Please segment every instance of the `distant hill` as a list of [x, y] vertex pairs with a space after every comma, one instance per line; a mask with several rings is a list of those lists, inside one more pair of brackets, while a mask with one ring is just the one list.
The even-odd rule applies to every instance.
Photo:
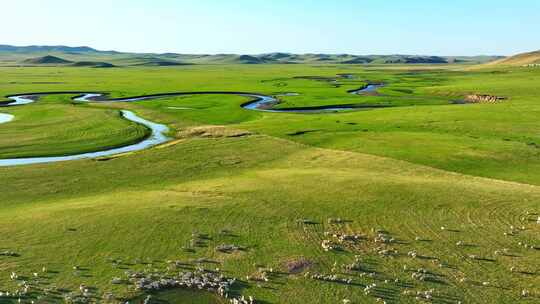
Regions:
[[153, 56], [143, 56], [141, 57], [134, 57], [134, 63], [127, 65], [140, 66], [175, 66], [186, 65], [186, 63], [181, 62], [162, 58]]
[[241, 55], [236, 58], [233, 60], [237, 62], [235, 63], [244, 64], [258, 64], [265, 63], [266, 61], [260, 57], [248, 55]]
[[275, 60], [267, 58], [266, 59], [255, 55], [245, 55], [227, 54], [205, 55], [180, 55], [176, 58], [186, 60], [195, 64], [259, 64], [270, 63]]
[[354, 58], [342, 61], [343, 64], [367, 64], [373, 61], [372, 59], [365, 57], [358, 57]]
[[484, 55], [480, 55], [478, 56], [451, 56], [445, 57], [450, 64], [459, 63], [470, 63], [468, 64], [474, 63], [478, 64], [496, 61], [499, 60], [506, 58], [505, 56], [494, 56]]
[[133, 65], [136, 66], [174, 66], [187, 65], [182, 63], [177, 62], [162, 60], [158, 60], [156, 61], [150, 61], [137, 64]]
[[82, 61], [79, 61], [72, 64], [72, 66], [77, 67], [85, 67], [104, 68], [111, 68], [116, 66], [110, 63], [104, 62]]
[[32, 53], [40, 52], [49, 53], [59, 52], [66, 53], [118, 53], [114, 51], [99, 51], [90, 47], [84, 46], [74, 47], [58, 45], [60, 46], [38, 46], [40, 45], [23, 46], [0, 45], [0, 52]]
[[509, 57], [503, 59], [488, 63], [488, 65], [512, 66], [520, 66], [532, 64], [540, 64], [540, 50], [536, 51], [524, 53]]
[[394, 55], [389, 56], [381, 56], [380, 58], [376, 58], [370, 63], [385, 64], [443, 64], [448, 63], [448, 60], [442, 57], [434, 56], [422, 56]]
[[[370, 55], [366, 56], [362, 55], [340, 54], [301, 54], [279, 53], [267, 53], [269, 54], [251, 55], [217, 54], [218, 55], [182, 55], [178, 54], [176, 58], [197, 64], [292, 64], [290, 63], [305, 64], [367, 64], [432, 64], [469, 63], [485, 62], [491, 60], [499, 59], [501, 57], [471, 57], [469, 61], [467, 57], [449, 57], [427, 56], [405, 55]], [[174, 54], [167, 54], [167, 58], [175, 58]], [[459, 62], [454, 58], [460, 58]]]
[[276, 52], [277, 53], [272, 53], [258, 55], [260, 56], [258, 57], [264, 60], [273, 61], [286, 59], [289, 60], [294, 56], [293, 54]]
[[131, 53], [112, 51], [103, 51], [85, 46], [72, 47], [68, 46], [22, 46], [0, 45], [0, 65], [17, 65], [21, 63], [29, 65], [46, 64], [72, 64], [76, 66], [99, 66], [106, 67], [110, 65], [117, 66], [177, 66], [189, 64], [373, 64], [481, 64], [504, 58], [499, 56], [432, 56], [410, 55], [364, 55], [342, 54], [322, 54], [318, 53], [304, 54], [297, 54], [282, 52], [277, 52], [261, 54], [205, 54], [149, 53]]
[[67, 65], [75, 67], [85, 67], [106, 68], [114, 67], [116, 66], [108, 62], [88, 61], [80, 61], [74, 62], [58, 57], [50, 55], [45, 56], [27, 59], [22, 61], [23, 64], [28, 65]]
[[25, 64], [34, 64], [38, 65], [51, 64], [67, 64], [72, 63], [71, 61], [67, 60], [57, 57], [49, 55], [48, 55], [46, 56], [45, 56], [34, 58], [27, 59], [22, 62]]

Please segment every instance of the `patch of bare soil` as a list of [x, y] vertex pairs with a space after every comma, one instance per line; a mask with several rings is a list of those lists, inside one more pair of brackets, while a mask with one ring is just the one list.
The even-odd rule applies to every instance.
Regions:
[[177, 134], [179, 138], [187, 138], [198, 137], [209, 138], [240, 137], [252, 135], [249, 131], [231, 128], [226, 127], [222, 126], [200, 126], [186, 129], [181, 131]]
[[465, 96], [464, 101], [467, 103], [495, 103], [500, 102], [507, 99], [506, 97], [496, 96], [492, 95], [478, 94], [470, 94]]
[[299, 258], [287, 261], [285, 264], [287, 271], [290, 274], [298, 274], [303, 272], [311, 266], [313, 265], [313, 262], [303, 257]]

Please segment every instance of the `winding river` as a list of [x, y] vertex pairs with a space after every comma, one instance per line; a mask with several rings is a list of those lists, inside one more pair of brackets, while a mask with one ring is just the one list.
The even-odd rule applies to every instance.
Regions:
[[[122, 117], [130, 121], [138, 123], [151, 129], [151, 135], [142, 141], [138, 143], [122, 147], [105, 150], [96, 152], [92, 152], [65, 156], [41, 157], [20, 158], [8, 159], [0, 159], [0, 166], [9, 166], [24, 165], [57, 162], [81, 159], [105, 157], [124, 153], [142, 150], [161, 144], [170, 140], [165, 134], [169, 130], [167, 126], [149, 121], [142, 118], [130, 111], [125, 110], [121, 110]], [[2, 122], [2, 116], [0, 116], [0, 122]]]
[[[358, 109], [374, 108], [374, 106], [350, 105], [352, 104], [310, 107], [306, 107], [279, 109], [273, 107], [279, 103], [278, 98], [261, 94], [240, 92], [212, 91], [207, 92], [188, 92], [168, 93], [138, 96], [123, 98], [107, 98], [107, 93], [87, 92], [54, 92], [32, 93], [6, 96], [11, 102], [4, 103], [3, 106], [7, 107], [27, 105], [36, 102], [41, 96], [56, 95], [67, 95], [65, 94], [78, 95], [72, 99], [78, 102], [132, 102], [178, 96], [193, 95], [237, 95], [251, 98], [252, 100], [242, 105], [242, 108], [249, 110], [278, 113], [310, 113], [333, 112]], [[111, 156], [124, 153], [137, 151], [149, 148], [166, 142], [172, 139], [165, 135], [169, 130], [167, 126], [149, 121], [142, 118], [130, 111], [122, 110], [121, 113], [124, 119], [143, 125], [151, 130], [151, 135], [138, 143], [117, 148], [94, 152], [62, 156], [0, 159], [0, 167], [5, 166], [11, 166], [58, 162], [83, 159], [87, 159]], [[374, 84], [370, 84], [365, 87], [357, 90], [348, 91], [352, 94], [361, 94], [374, 92], [383, 85]], [[6, 123], [14, 119], [13, 115], [0, 113], [0, 123]], [[278, 96], [293, 96], [299, 94], [293, 93], [286, 93]]]

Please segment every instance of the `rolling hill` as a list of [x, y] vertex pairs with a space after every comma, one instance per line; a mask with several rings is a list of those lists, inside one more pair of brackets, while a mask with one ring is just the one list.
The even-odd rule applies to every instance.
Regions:
[[25, 64], [37, 65], [50, 64], [67, 64], [72, 63], [71, 61], [63, 59], [55, 56], [47, 55], [45, 56], [27, 59], [22, 62]]
[[443, 64], [448, 63], [448, 60], [442, 57], [436, 56], [412, 56], [395, 55], [391, 56], [381, 56], [380, 58], [376, 58], [370, 63], [385, 64]]
[[105, 62], [84, 61], [83, 61], [79, 61], [72, 64], [72, 66], [77, 67], [86, 67], [105, 68], [111, 68], [116, 66], [112, 64]]
[[22, 61], [23, 65], [35, 66], [46, 65], [58, 65], [78, 67], [86, 67], [105, 68], [110, 68], [116, 66], [108, 62], [94, 61], [77, 61], [75, 62], [58, 57], [50, 55], [45, 56], [30, 58]]
[[342, 54], [321, 54], [317, 53], [299, 54], [279, 52], [260, 54], [188, 54], [166, 53], [159, 54], [155, 53], [132, 53], [112, 51], [102, 51], [86, 46], [77, 47], [61, 46], [20, 46], [0, 45], [0, 65], [18, 65], [22, 62], [26, 64], [65, 64], [81, 62], [96, 62], [106, 63], [117, 66], [173, 66], [189, 64], [384, 64], [481, 64], [501, 59], [501, 56], [433, 56], [396, 54], [392, 55], [364, 55]]
[[53, 52], [76, 53], [90, 53], [88, 52], [98, 53], [98, 52], [102, 53], [105, 51], [99, 51], [95, 49], [89, 47], [83, 46], [78, 47], [60, 46], [40, 46], [36, 45], [28, 46], [24, 46], [0, 45], [0, 52], [8, 52], [25, 53], [48, 52]]
[[497, 65], [504, 66], [502, 65], [513, 66], [520, 66], [532, 64], [540, 64], [540, 50], [536, 51], [524, 53], [523, 53], [513, 56], [492, 62], [488, 63], [488, 65]]
[[173, 66], [186, 65], [186, 63], [179, 62], [177, 61], [173, 61], [165, 59], [154, 57], [156, 58], [148, 58], [138, 59], [142, 62], [138, 63], [132, 65], [137, 66], [163, 66], [161, 67], [168, 66]]

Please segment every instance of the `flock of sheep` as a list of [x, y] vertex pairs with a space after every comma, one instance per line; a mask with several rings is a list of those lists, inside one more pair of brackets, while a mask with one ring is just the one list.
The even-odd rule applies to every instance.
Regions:
[[[459, 304], [463, 301], [433, 288], [426, 290], [415, 290], [411, 288], [423, 282], [439, 282], [444, 284], [444, 277], [425, 267], [416, 268], [403, 264], [403, 271], [409, 274], [409, 281], [398, 276], [389, 277], [372, 270], [364, 261], [365, 257], [388, 258], [406, 258], [416, 260], [430, 259], [439, 268], [448, 268], [447, 264], [437, 258], [423, 256], [416, 249], [401, 253], [397, 246], [405, 243], [381, 229], [372, 229], [371, 234], [351, 233], [343, 219], [329, 219], [327, 227], [320, 244], [323, 252], [327, 254], [334, 252], [347, 251], [355, 254], [353, 262], [340, 265], [336, 262], [329, 273], [303, 272], [313, 264], [307, 260], [302, 260], [301, 267], [297, 267], [307, 279], [353, 286], [363, 286], [364, 295], [375, 297], [377, 302], [384, 303], [395, 300], [395, 295], [389, 295], [386, 291], [390, 285], [405, 287], [400, 295], [413, 298], [420, 302], [437, 302], [438, 300], [452, 298], [452, 303]], [[202, 290], [216, 294], [234, 304], [252, 304], [256, 302], [253, 297], [245, 297], [233, 292], [237, 279], [224, 276], [219, 269], [209, 270], [202, 267], [206, 260], [198, 259], [192, 264], [183, 264], [178, 261], [168, 261], [168, 266], [166, 270], [125, 271], [126, 278], [113, 277], [111, 281], [112, 285], [127, 284], [142, 293], [150, 293], [179, 288], [186, 289]], [[21, 276], [15, 272], [9, 273], [9, 278], [17, 284], [18, 288], [13, 291], [0, 291], [0, 299], [13, 299], [20, 303], [33, 303], [48, 296], [60, 295], [66, 303], [92, 303], [96, 296], [91, 289], [81, 284], [78, 292], [66, 292], [54, 287], [39, 287], [41, 278], [47, 275], [48, 269], [44, 268], [39, 272], [34, 272], [29, 276]], [[247, 281], [268, 282], [272, 280], [273, 268], [260, 270], [256, 275], [246, 276]], [[222, 244], [215, 247], [217, 253], [228, 254], [238, 251], [245, 251], [245, 247], [232, 244]], [[496, 283], [488, 281], [474, 281], [462, 276], [457, 283], [487, 287], [496, 286]], [[504, 235], [508, 237], [515, 236], [528, 229], [525, 225], [517, 226], [511, 225]], [[540, 225], [540, 216], [527, 212], [519, 220]], [[190, 244], [194, 246], [207, 245], [203, 242], [209, 239], [202, 235], [193, 233]], [[537, 294], [527, 289], [522, 289], [519, 296], [523, 298], [538, 298]], [[493, 251], [493, 256], [511, 256], [510, 249], [503, 248]], [[0, 257], [12, 258], [20, 256], [16, 252], [5, 250], [0, 252]], [[535, 245], [521, 241], [515, 244], [525, 249], [540, 249]], [[478, 255], [470, 254], [465, 257], [475, 261], [492, 260]], [[374, 282], [362, 284], [351, 274], [355, 273]], [[101, 296], [103, 300], [112, 301], [116, 299], [110, 292]], [[455, 248], [471, 246], [462, 240], [455, 242]], [[304, 225], [314, 225], [313, 221], [303, 220], [299, 222]], [[516, 266], [510, 266], [509, 272], [520, 273]], [[152, 296], [147, 296], [144, 301], [145, 304], [151, 303]], [[422, 242], [425, 238], [415, 237], [414, 242]], [[441, 232], [450, 231], [447, 227], [441, 226]], [[342, 299], [344, 304], [353, 303], [348, 299]], [[113, 267], [121, 262], [112, 260]], [[78, 267], [74, 266], [74, 271], [79, 271]], [[31, 293], [40, 295], [30, 297]], [[536, 217], [532, 221], [531, 216]]]

